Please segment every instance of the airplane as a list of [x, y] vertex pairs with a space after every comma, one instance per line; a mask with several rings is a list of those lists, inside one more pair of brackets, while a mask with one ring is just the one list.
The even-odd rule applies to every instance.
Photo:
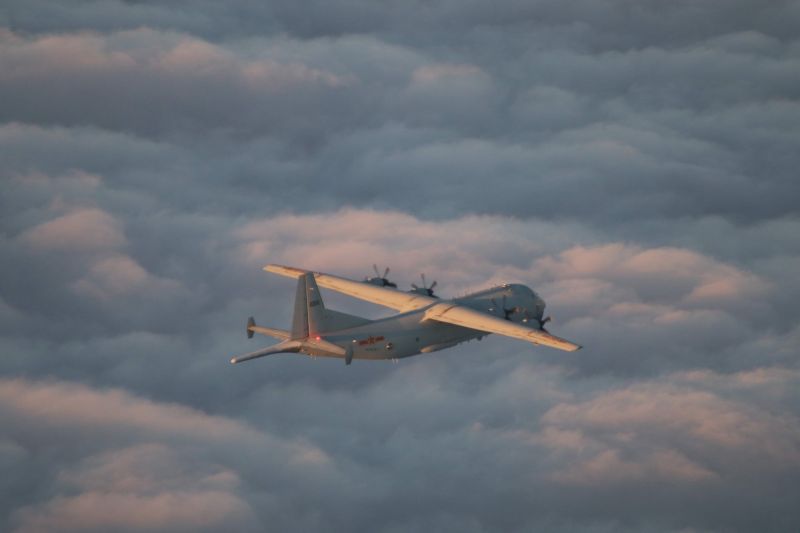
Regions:
[[[394, 360], [440, 350], [494, 333], [566, 351], [577, 351], [580, 345], [550, 334], [544, 327], [550, 318], [543, 318], [545, 301], [527, 286], [519, 284], [505, 284], [449, 300], [441, 299], [432, 292], [436, 282], [428, 286], [423, 274], [421, 286], [412, 285], [410, 292], [402, 291], [386, 279], [389, 269], [381, 276], [375, 265], [376, 277], [358, 281], [320, 272], [315, 272], [288, 266], [268, 264], [262, 270], [298, 279], [291, 330], [284, 330], [256, 325], [252, 316], [248, 319], [246, 332], [249, 339], [256, 333], [279, 339], [279, 343], [229, 360], [234, 364], [278, 353], [300, 353], [312, 356], [342, 358], [348, 366], [354, 359], [377, 360]], [[399, 313], [386, 318], [373, 320], [325, 308], [319, 286], [395, 310]]]

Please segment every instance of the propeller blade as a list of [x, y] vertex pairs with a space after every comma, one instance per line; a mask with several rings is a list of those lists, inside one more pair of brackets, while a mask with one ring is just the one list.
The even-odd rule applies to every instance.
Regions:
[[384, 272], [383, 277], [384, 278], [386, 278], [388, 275], [390, 271], [390, 268], [387, 266]]
[[377, 264], [373, 263], [373, 269], [377, 277], [381, 277], [378, 269]]
[[431, 290], [432, 290], [436, 287], [437, 283], [438, 282], [434, 280], [430, 287], [428, 288]]
[[421, 273], [422, 285], [423, 287], [427, 288], [427, 283], [425, 278], [425, 274], [423, 273]]
[[414, 283], [411, 284], [411, 285], [414, 290], [419, 289], [419, 287]]

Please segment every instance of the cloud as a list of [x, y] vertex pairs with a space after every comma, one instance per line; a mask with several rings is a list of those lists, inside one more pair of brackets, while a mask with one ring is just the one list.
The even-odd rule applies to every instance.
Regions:
[[119, 529], [127, 531], [148, 530], [216, 530], [220, 527], [234, 527], [245, 532], [261, 528], [247, 485], [243, 464], [265, 453], [260, 471], [290, 483], [287, 468], [295, 475], [323, 476], [330, 467], [326, 453], [303, 439], [280, 439], [237, 420], [207, 414], [185, 406], [150, 401], [117, 389], [100, 390], [69, 382], [16, 380], [0, 380], [1, 416], [4, 424], [14, 428], [7, 436], [40, 462], [35, 472], [20, 475], [34, 475], [26, 484], [37, 496], [36, 500], [15, 510], [12, 519], [16, 531], [66, 530], [70, 531]]
[[36, 249], [46, 251], [91, 251], [113, 249], [118, 249], [126, 244], [126, 240], [119, 223], [112, 215], [100, 209], [94, 208], [78, 209], [33, 227], [23, 232], [20, 237], [21, 241]]
[[[707, 442], [721, 451], [727, 448], [740, 450], [791, 464], [799, 463], [800, 458], [794, 445], [799, 435], [798, 428], [787, 419], [772, 416], [723, 399], [709, 393], [677, 387], [643, 384], [601, 395], [583, 404], [562, 404], [554, 407], [542, 418], [545, 423], [568, 428], [576, 426], [582, 426], [612, 434], [611, 438], [624, 438], [624, 430], [658, 434], [667, 439], [671, 435], [683, 433], [689, 438]], [[768, 430], [773, 437], [765, 441], [760, 437]]]
[[108, 428], [125, 430], [131, 434], [166, 434], [189, 439], [204, 437], [213, 439], [215, 435], [221, 438], [244, 439], [257, 437], [256, 432], [241, 424], [222, 418], [211, 417], [195, 410], [177, 405], [165, 405], [132, 396], [121, 390], [96, 391], [84, 386], [68, 383], [42, 383], [5, 379], [0, 386], [0, 396], [3, 400], [5, 415], [20, 419], [30, 418], [34, 426], [42, 425], [46, 428], [58, 426], [72, 430], [101, 431]]
[[155, 530], [191, 531], [202, 530], [216, 530], [221, 527], [235, 527], [248, 530], [256, 528], [257, 520], [247, 501], [238, 493], [240, 481], [235, 472], [217, 466], [188, 461], [175, 450], [163, 444], [145, 443], [93, 455], [57, 474], [55, 487], [59, 495], [39, 505], [22, 508], [16, 513], [17, 531], [104, 531], [110, 529], [126, 531]]
[[575, 247], [563, 252], [557, 257], [545, 257], [534, 263], [534, 269], [544, 277], [559, 279], [603, 279], [618, 283], [622, 280], [633, 287], [639, 299], [656, 302], [671, 301], [699, 307], [731, 303], [740, 304], [744, 301], [765, 296], [769, 284], [754, 275], [690, 250], [674, 248], [658, 248], [644, 250], [638, 247], [616, 243], [608, 245], [589, 247]]
[[[712, 372], [692, 373], [691, 377], [676, 375], [588, 392], [585, 396], [555, 403], [541, 416], [539, 429], [526, 437], [527, 441], [546, 450], [546, 477], [557, 487], [578, 494], [628, 494], [627, 498], [636, 498], [633, 493], [643, 490], [649, 494], [648, 498], [683, 497], [705, 499], [712, 494], [748, 494], [762, 502], [776, 498], [800, 471], [800, 429], [795, 418], [775, 405], [777, 397], [787, 400], [786, 391], [773, 393], [773, 383], [768, 380], [751, 380], [748, 376], [782, 376], [791, 380], [792, 371], [776, 368], [763, 368], [751, 373], [731, 376]], [[732, 515], [711, 517], [716, 513], [708, 507], [686, 519], [697, 527], [722, 527], [735, 529], [763, 503], [743, 503], [747, 507]], [[765, 475], [774, 476], [774, 483], [783, 487], [767, 495], [752, 487], [753, 481]], [[601, 505], [616, 506], [615, 500], [602, 498]], [[746, 397], [740, 393], [743, 386], [751, 391]], [[620, 510], [615, 508], [611, 513], [619, 517]]]
[[137, 263], [129, 257], [122, 255], [113, 255], [98, 261], [90, 266], [87, 275], [73, 283], [72, 288], [78, 293], [103, 300], [127, 295], [135, 291], [157, 291], [163, 293], [180, 292], [181, 288], [180, 284], [174, 280], [160, 279], [151, 275]]
[[[364, 257], [381, 257], [397, 272], [406, 276], [408, 281], [416, 281], [417, 272], [427, 270], [428, 274], [447, 273], [448, 290], [455, 292], [490, 282], [485, 276], [522, 275], [532, 257], [553, 246], [565, 229], [549, 223], [528, 223], [500, 217], [471, 216], [440, 222], [423, 220], [401, 212], [358, 209], [346, 209], [332, 214], [285, 215], [256, 220], [235, 229], [233, 235], [239, 251], [236, 256], [247, 265], [281, 261], [291, 264], [303, 264], [310, 268], [334, 270], [356, 277], [363, 275]], [[494, 267], [504, 269], [495, 273]]]
[[[142, 133], [167, 133], [177, 126], [181, 129], [201, 126], [245, 133], [253, 131], [266, 132], [302, 126], [291, 113], [284, 112], [287, 106], [303, 105], [325, 114], [314, 102], [323, 93], [336, 90], [350, 82], [333, 73], [294, 63], [283, 64], [268, 57], [245, 58], [223, 47], [188, 35], [141, 28], [105, 35], [87, 32], [48, 35], [24, 39], [6, 31], [0, 51], [4, 97], [14, 101], [0, 110], [0, 117], [6, 120], [41, 121], [56, 125], [77, 125], [92, 124], [121, 131], [136, 131]], [[105, 96], [110, 94], [125, 105], [114, 105]], [[65, 100], [72, 101], [73, 106], [60, 105]]]
[[592, 458], [554, 474], [552, 478], [555, 482], [593, 486], [658, 480], [662, 481], [677, 481], [700, 482], [717, 477], [713, 472], [690, 461], [684, 456], [672, 450], [654, 452], [635, 461], [624, 461], [616, 450], [605, 450]]
[[241, 501], [227, 493], [216, 491], [199, 491], [191, 493], [171, 493], [152, 496], [110, 494], [105, 492], [86, 492], [77, 496], [54, 500], [41, 507], [20, 510], [18, 517], [19, 525], [14, 532], [39, 531], [107, 531], [111, 529], [118, 531], [166, 530], [175, 531], [213, 531], [228, 527], [255, 529], [246, 516], [252, 512]]
[[[0, 22], [0, 279], [0, 483], [0, 529], [320, 531], [793, 531], [798, 529], [798, 323], [800, 252], [798, 209], [798, 10], [794, 2], [638, 2], [635, 10], [620, 0], [398, 4], [309, 2], [155, 2], [7, 0]], [[292, 282], [260, 271], [265, 262], [283, 262], [362, 279], [375, 262], [405, 289], [424, 271], [444, 297], [514, 280], [530, 285], [547, 300], [553, 332], [586, 345], [579, 353], [563, 353], [493, 336], [446, 351], [387, 365], [280, 356], [233, 368], [227, 359], [271, 341], [243, 336], [245, 318], [286, 328], [294, 294]], [[376, 318], [382, 312], [328, 291], [324, 300], [332, 307]]]
[[[60, 318], [50, 320], [53, 331], [93, 326], [86, 319], [93, 314], [102, 321], [121, 322], [132, 320], [140, 324], [151, 320], [152, 314], [144, 311], [143, 306], [157, 302], [174, 312], [175, 306], [182, 306], [192, 297], [178, 280], [152, 272], [129, 254], [133, 245], [128, 238], [121, 218], [97, 207], [77, 207], [68, 205], [66, 198], [73, 197], [80, 204], [93, 204], [101, 181], [94, 175], [78, 174], [51, 178], [36, 174], [15, 178], [26, 192], [38, 195], [40, 186], [44, 183], [54, 197], [44, 209], [34, 208], [19, 213], [20, 218], [47, 217], [45, 221], [22, 230], [14, 239], [4, 244], [18, 255], [20, 261], [28, 263], [31, 268], [13, 273], [18, 282], [9, 285], [5, 293], [9, 309], [31, 309], [42, 299], [50, 300], [50, 308], [40, 308], [41, 312]], [[15, 327], [32, 327], [33, 323], [22, 320]], [[127, 307], [118, 306], [119, 298], [125, 298]], [[67, 211], [62, 215], [53, 217], [53, 211]], [[24, 279], [35, 281], [30, 287]]]

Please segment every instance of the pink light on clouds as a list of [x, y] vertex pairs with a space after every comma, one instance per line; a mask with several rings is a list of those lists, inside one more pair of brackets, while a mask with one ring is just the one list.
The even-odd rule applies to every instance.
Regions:
[[0, 41], [4, 46], [0, 47], [0, 64], [4, 65], [0, 75], [0, 79], [8, 79], [17, 77], [40, 76], [52, 71], [78, 69], [86, 71], [133, 67], [136, 63], [133, 57], [124, 52], [111, 49], [105, 37], [98, 34], [87, 32], [76, 34], [64, 34], [44, 35], [32, 40], [27, 39], [10, 32], [0, 35]]
[[158, 530], [181, 531], [262, 530], [242, 485], [243, 463], [273, 476], [279, 484], [290, 478], [301, 485], [322, 478], [339, 487], [346, 479], [326, 451], [302, 438], [283, 439], [232, 418], [207, 414], [187, 406], [148, 400], [119, 389], [98, 389], [70, 382], [0, 379], [0, 424], [13, 429], [8, 438], [19, 445], [13, 448], [0, 446], [6, 456], [58, 458], [59, 467], [52, 480], [39, 480], [47, 485], [47, 499], [17, 509], [11, 519], [18, 532], [49, 531], [81, 531]]
[[74, 210], [66, 214], [33, 227], [22, 233], [19, 240], [35, 249], [44, 250], [73, 251], [92, 251], [122, 248], [127, 242], [120, 223], [109, 213], [97, 208], [85, 208]]
[[547, 256], [534, 262], [533, 269], [546, 278], [558, 280], [589, 279], [602, 279], [633, 288], [639, 296], [647, 298], [649, 294], [663, 294], [669, 300], [695, 305], [734, 301], [761, 296], [770, 286], [758, 276], [690, 250], [669, 247], [647, 249], [637, 246], [613, 243], [589, 247], [579, 246], [568, 249], [555, 256]]
[[635, 459], [624, 459], [617, 450], [608, 449], [591, 458], [568, 467], [552, 475], [553, 480], [562, 484], [596, 486], [641, 482], [647, 480], [682, 482], [696, 482], [714, 479], [718, 476], [708, 469], [692, 462], [682, 454], [673, 450], [663, 450], [650, 453]]
[[184, 437], [221, 438], [260, 438], [260, 433], [246, 425], [226, 418], [212, 416], [181, 405], [159, 403], [136, 397], [120, 389], [96, 390], [83, 385], [64, 382], [32, 382], [22, 379], [0, 379], [0, 415], [21, 420], [29, 419], [35, 424], [45, 423], [53, 427], [96, 429], [106, 428], [139, 432], [162, 433]]
[[770, 407], [731, 399], [730, 392], [745, 388], [763, 398], [771, 398], [775, 380], [797, 381], [797, 372], [771, 368], [729, 376], [707, 371], [694, 371], [603, 391], [584, 401], [563, 401], [551, 406], [540, 419], [540, 429], [530, 437], [530, 442], [544, 448], [556, 465], [549, 475], [558, 484], [597, 487], [658, 481], [677, 484], [730, 483], [731, 473], [740, 471], [745, 463], [754, 463], [756, 469], [800, 470], [800, 426], [795, 417], [773, 413]]
[[77, 294], [100, 300], [107, 300], [137, 292], [145, 294], [150, 293], [157, 293], [163, 296], [176, 296], [181, 294], [184, 290], [182, 285], [177, 281], [158, 277], [151, 274], [130, 257], [120, 254], [114, 254], [97, 260], [90, 264], [84, 276], [72, 283], [71, 287]]
[[352, 76], [341, 77], [333, 73], [298, 63], [281, 63], [268, 58], [243, 58], [223, 46], [189, 35], [146, 28], [139, 28], [106, 34], [84, 33], [47, 35], [28, 38], [6, 31], [0, 37], [0, 80], [42, 80], [58, 72], [70, 76], [104, 76], [108, 75], [150, 77], [182, 83], [183, 78], [196, 79], [259, 90], [272, 89], [282, 90], [303, 85], [317, 85], [339, 87], [353, 82]]
[[648, 382], [621, 389], [611, 390], [585, 402], [557, 404], [541, 418], [545, 424], [563, 428], [582, 428], [612, 436], [621, 431], [633, 431], [662, 436], [682, 435], [724, 448], [746, 450], [751, 453], [768, 455], [777, 460], [800, 465], [800, 450], [796, 447], [800, 439], [800, 428], [796, 420], [767, 413], [748, 405], [727, 400], [711, 392], [666, 383]]
[[50, 531], [82, 532], [87, 531], [139, 531], [143, 530], [172, 531], [218, 531], [230, 528], [255, 528], [253, 511], [242, 499], [228, 492], [211, 490], [192, 491], [188, 489], [154, 494], [122, 493], [99, 491], [87, 491], [74, 496], [59, 496], [41, 505], [24, 508], [16, 513], [16, 519], [20, 524], [15, 533]]
[[526, 263], [540, 250], [551, 244], [556, 227], [546, 224], [532, 225], [502, 217], [474, 215], [446, 221], [426, 221], [401, 212], [360, 209], [344, 209], [333, 213], [302, 215], [281, 215], [249, 223], [233, 231], [233, 239], [239, 243], [237, 255], [243, 263], [260, 265], [270, 262], [279, 262], [351, 276], [363, 276], [373, 261], [385, 262], [398, 274], [415, 281], [420, 271], [433, 275], [446, 272], [448, 287], [459, 292], [471, 286], [482, 286], [489, 282], [486, 277], [524, 279], [526, 268], [507, 264], [511, 257], [515, 263]]

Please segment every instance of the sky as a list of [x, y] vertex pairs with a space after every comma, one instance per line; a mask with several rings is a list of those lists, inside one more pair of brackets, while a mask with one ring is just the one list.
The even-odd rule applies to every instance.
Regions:
[[[55, 531], [506, 532], [779, 532], [800, 530], [800, 113], [800, 2], [784, 0], [388, 1], [3, 0], [0, 14], [0, 530], [18, 533]], [[289, 326], [295, 283], [260, 270], [271, 261], [362, 279], [377, 265], [405, 290], [424, 272], [444, 298], [506, 282], [526, 283], [546, 299], [551, 332], [584, 345], [583, 351], [565, 353], [496, 336], [392, 363], [279, 355], [232, 367], [229, 358], [273, 342], [245, 336], [246, 318], [281, 329]], [[387, 316], [390, 311], [324, 291], [326, 306], [371, 317]]]

